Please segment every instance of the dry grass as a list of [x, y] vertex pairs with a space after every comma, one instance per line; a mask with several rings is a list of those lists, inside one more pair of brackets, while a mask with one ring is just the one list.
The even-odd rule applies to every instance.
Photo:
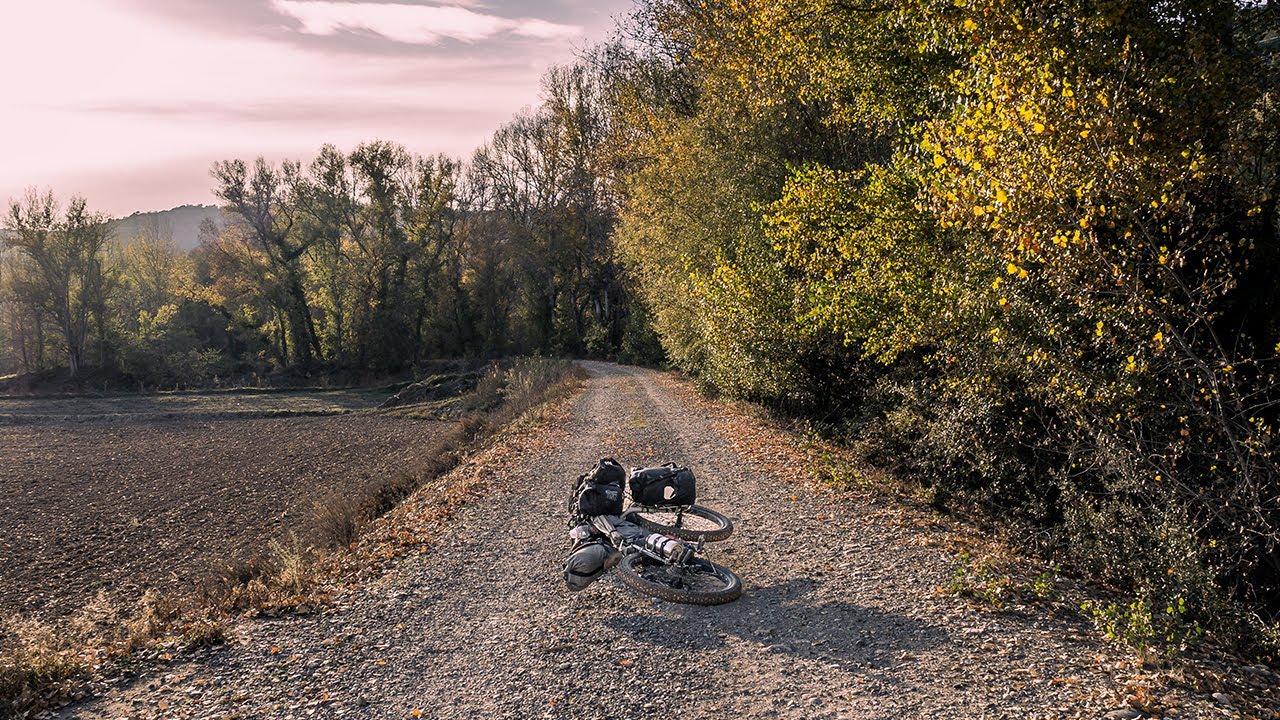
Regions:
[[0, 696], [6, 699], [6, 705], [0, 705], [0, 715], [4, 715], [6, 710], [18, 717], [43, 707], [47, 701], [63, 694], [69, 681], [86, 670], [82, 659], [78, 657], [69, 638], [59, 635], [48, 625], [28, 620], [8, 620], [0, 628]]
[[226, 622], [222, 615], [184, 600], [148, 593], [136, 603], [122, 606], [101, 593], [74, 615], [54, 625], [29, 618], [11, 618], [0, 621], [0, 717], [30, 718], [47, 708], [75, 698], [78, 682], [94, 674], [108, 674], [113, 664], [126, 657], [140, 655], [168, 659], [178, 652], [222, 642], [226, 636]]
[[357, 537], [362, 525], [362, 514], [359, 500], [348, 493], [333, 492], [312, 504], [312, 522], [316, 530], [316, 536], [329, 547], [339, 548], [346, 547]]
[[201, 590], [199, 606], [213, 609], [224, 615], [246, 614], [279, 615], [288, 612], [309, 612], [329, 599], [324, 589], [331, 576], [329, 565], [326, 561], [332, 551], [303, 544], [295, 534], [286, 541], [272, 541], [265, 553], [247, 560], [225, 566], [221, 573], [207, 583]]

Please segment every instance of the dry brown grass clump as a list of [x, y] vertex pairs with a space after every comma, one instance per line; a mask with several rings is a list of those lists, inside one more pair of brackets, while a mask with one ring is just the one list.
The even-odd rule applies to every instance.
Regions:
[[56, 623], [46, 623], [34, 619], [14, 617], [0, 619], [0, 717], [31, 717], [47, 707], [77, 697], [77, 683], [92, 675], [109, 673], [113, 663], [141, 651], [165, 660], [179, 652], [222, 642], [226, 636], [226, 623], [219, 613], [213, 613], [190, 602], [149, 592], [135, 603], [119, 603], [102, 592], [76, 614]]
[[84, 662], [76, 653], [70, 639], [55, 632], [51, 627], [33, 620], [8, 619], [0, 623], [0, 698], [4, 699], [0, 706], [0, 716], [21, 716], [27, 712], [43, 707], [47, 698], [61, 694], [67, 683], [84, 672]]

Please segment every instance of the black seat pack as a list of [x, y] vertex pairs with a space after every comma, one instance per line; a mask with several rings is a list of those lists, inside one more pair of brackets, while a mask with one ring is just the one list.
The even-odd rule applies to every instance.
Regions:
[[623, 488], [626, 472], [621, 465], [611, 458], [603, 458], [588, 473], [579, 477], [575, 494], [578, 512], [585, 517], [600, 515], [620, 515], [623, 508]]
[[638, 468], [632, 471], [629, 482], [631, 495], [634, 502], [638, 504], [651, 507], [692, 505], [696, 500], [696, 479], [691, 470], [669, 463], [660, 467]]

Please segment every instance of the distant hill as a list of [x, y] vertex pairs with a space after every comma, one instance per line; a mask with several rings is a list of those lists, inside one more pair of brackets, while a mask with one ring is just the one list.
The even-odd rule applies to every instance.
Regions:
[[149, 235], [161, 237], [171, 237], [181, 250], [190, 250], [198, 245], [201, 224], [207, 219], [212, 219], [220, 228], [224, 225], [219, 208], [212, 205], [185, 205], [165, 211], [147, 212], [137, 212], [127, 217], [113, 220], [108, 225], [115, 238], [125, 244], [137, 237]]

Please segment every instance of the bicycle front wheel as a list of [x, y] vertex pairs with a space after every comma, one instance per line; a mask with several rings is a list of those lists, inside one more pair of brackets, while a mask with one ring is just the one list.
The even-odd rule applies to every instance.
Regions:
[[624, 558], [619, 566], [621, 579], [628, 586], [641, 593], [673, 602], [700, 605], [717, 605], [733, 601], [742, 595], [743, 587], [741, 580], [731, 571], [724, 567], [701, 558], [695, 559], [683, 566], [673, 565], [654, 559], [642, 553], [635, 553]]
[[711, 542], [724, 540], [732, 534], [733, 528], [732, 522], [724, 515], [712, 509], [695, 504], [686, 508], [668, 508], [638, 507], [627, 510], [621, 518], [654, 532], [669, 535], [685, 540], [697, 541], [701, 539]]

